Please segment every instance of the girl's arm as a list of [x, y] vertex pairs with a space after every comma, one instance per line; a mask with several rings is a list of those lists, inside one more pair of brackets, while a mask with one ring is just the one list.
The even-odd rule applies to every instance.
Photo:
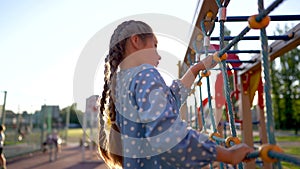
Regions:
[[199, 73], [201, 71], [215, 67], [217, 64], [217, 62], [212, 60], [213, 58], [213, 56], [211, 55], [209, 56], [208, 56], [201, 61], [194, 65], [189, 68], [188, 70], [181, 79], [180, 79], [183, 84], [186, 88], [190, 88], [194, 82], [196, 77]]

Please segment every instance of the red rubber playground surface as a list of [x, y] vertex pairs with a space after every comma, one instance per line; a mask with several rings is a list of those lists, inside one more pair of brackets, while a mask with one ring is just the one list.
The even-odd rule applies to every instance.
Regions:
[[64, 146], [66, 147], [62, 147], [62, 150], [59, 154], [58, 152], [58, 156], [57, 160], [50, 162], [49, 153], [47, 153], [37, 152], [7, 160], [7, 169], [108, 169], [102, 160], [96, 158], [95, 156], [93, 160], [88, 159], [89, 155], [91, 157], [91, 153], [89, 154], [85, 154], [87, 160], [83, 161], [81, 148], [78, 146]]

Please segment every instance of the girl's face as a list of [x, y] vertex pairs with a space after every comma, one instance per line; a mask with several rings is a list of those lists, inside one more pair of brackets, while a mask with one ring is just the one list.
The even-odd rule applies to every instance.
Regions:
[[141, 64], [149, 64], [155, 66], [157, 66], [159, 63], [160, 58], [161, 60], [161, 56], [158, 54], [157, 49], [157, 39], [155, 35], [148, 37], [145, 39], [143, 47], [142, 46], [141, 50], [137, 51], [139, 54], [140, 65]]

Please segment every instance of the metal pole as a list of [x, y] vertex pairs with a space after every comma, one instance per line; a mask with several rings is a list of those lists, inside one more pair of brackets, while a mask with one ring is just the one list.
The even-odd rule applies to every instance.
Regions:
[[66, 122], [65, 126], [66, 124], [65, 129], [65, 143], [67, 146], [68, 138], [68, 132], [70, 120], [70, 108], [68, 108], [66, 116]]
[[93, 113], [94, 112], [90, 111], [90, 119], [89, 123], [90, 131], [90, 137], [89, 135], [90, 139], [89, 146], [90, 154], [91, 160], [93, 156], [93, 135], [94, 137], [93, 130], [93, 119], [94, 121], [93, 117]]
[[[295, 21], [300, 20], [300, 15], [272, 15], [270, 16], [271, 20], [272, 21]], [[249, 17], [250, 16], [228, 16], [226, 22], [236, 22], [247, 21]], [[218, 22], [219, 22], [218, 17], [216, 17], [215, 21]]]
[[85, 154], [85, 145], [86, 139], [87, 121], [87, 113], [86, 111], [83, 115], [83, 127], [82, 125], [83, 129], [82, 142], [82, 150], [81, 148], [82, 152], [82, 161], [86, 161]]
[[[50, 107], [46, 107], [47, 115], [47, 130], [48, 134], [51, 134], [52, 132], [52, 108]], [[51, 108], [51, 111], [48, 109]]]
[[[285, 35], [271, 36], [267, 36], [268, 38], [268, 40], [289, 40], [293, 38], [293, 34], [288, 34], [290, 35]], [[245, 36], [240, 40], [260, 40], [260, 36]], [[235, 36], [224, 36], [224, 41], [229, 41], [235, 38], [233, 37]], [[214, 41], [218, 41], [221, 39], [218, 37], [211, 37], [211, 40]]]
[[5, 125], [5, 120], [6, 116], [5, 109], [6, 101], [7, 91], [4, 91], [4, 102], [2, 108], [2, 113], [1, 124], [4, 125]]
[[39, 115], [40, 119], [39, 118], [40, 122], [41, 134], [41, 144], [42, 142], [41, 146], [43, 149], [44, 135], [44, 131], [45, 117], [45, 113], [46, 113], [45, 109], [46, 105], [43, 105], [40, 112], [40, 117]]
[[15, 139], [15, 143], [17, 143], [17, 142], [22, 140], [24, 138], [19, 138], [24, 136], [21, 135], [22, 132], [21, 131], [20, 125], [21, 121], [21, 117], [20, 110], [17, 115], [17, 121], [16, 128], [15, 132], [16, 130]]

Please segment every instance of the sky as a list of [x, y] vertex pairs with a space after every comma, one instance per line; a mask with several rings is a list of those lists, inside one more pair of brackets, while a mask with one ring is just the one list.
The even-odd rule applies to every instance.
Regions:
[[[87, 43], [97, 32], [111, 23], [123, 18], [133, 15], [148, 13], [153, 13], [170, 15], [192, 23], [196, 7], [198, 0], [190, 0], [186, 1], [178, 0], [154, 0], [150, 1], [132, 0], [123, 1], [121, 0], [111, 0], [107, 1], [97, 0], [42, 0], [38, 1], [30, 0], [0, 0], [0, 101], [0, 105], [3, 105], [4, 91], [7, 91], [6, 109], [16, 112], [27, 111], [32, 114], [35, 110], [40, 110], [41, 105], [59, 105], [61, 109], [74, 103], [73, 94], [73, 85], [74, 73], [79, 56]], [[227, 16], [247, 16], [257, 13], [257, 8], [256, 1], [249, 1], [231, 0], [227, 10]], [[294, 15], [300, 13], [297, 0], [287, 0], [270, 14], [272, 15]], [[177, 55], [184, 57], [185, 52], [185, 48], [170, 48], [170, 42], [161, 36], [158, 48], [177, 53]], [[237, 35], [248, 23], [226, 23], [226, 25], [231, 31], [231, 35]], [[278, 22], [271, 23], [267, 29], [269, 35], [273, 33], [277, 25], [291, 24], [295, 25], [300, 22]], [[254, 49], [259, 49], [259, 43], [247, 41], [239, 44], [239, 49], [249, 49], [249, 45]], [[99, 94], [103, 85], [98, 80], [103, 78], [100, 72], [95, 80], [99, 85], [95, 85], [94, 94]], [[218, 25], [211, 36], [218, 36]], [[252, 31], [247, 35], [258, 35], [259, 31]], [[265, 0], [265, 7], [273, 1]]]

